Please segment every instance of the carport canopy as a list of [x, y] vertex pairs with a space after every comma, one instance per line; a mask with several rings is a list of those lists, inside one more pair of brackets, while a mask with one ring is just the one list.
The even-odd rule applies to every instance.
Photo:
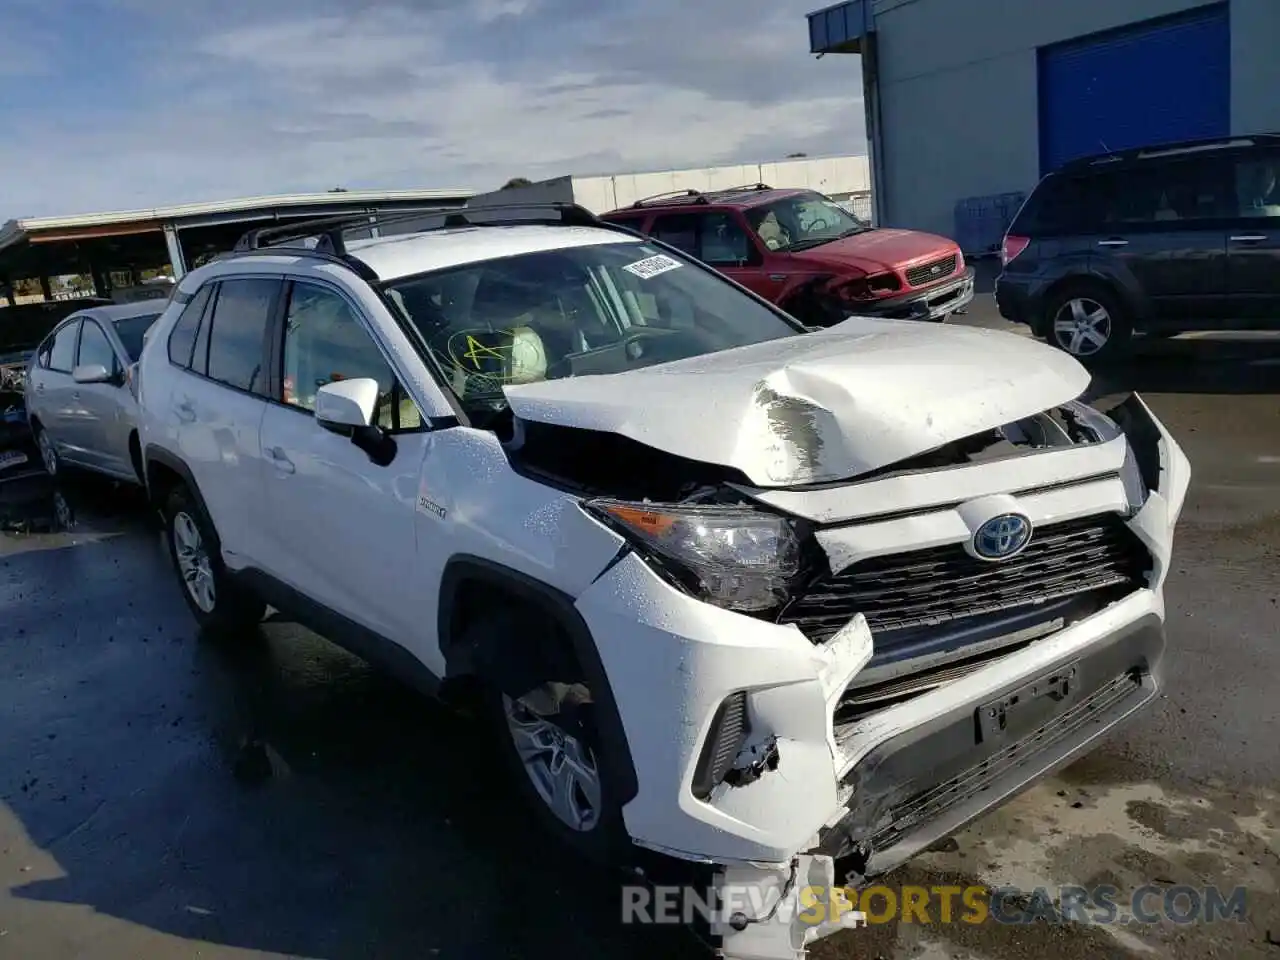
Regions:
[[208, 255], [229, 250], [246, 230], [275, 223], [347, 214], [411, 211], [427, 208], [461, 206], [473, 195], [469, 190], [344, 190], [322, 193], [262, 197], [143, 210], [9, 221], [0, 228], [0, 300], [15, 281], [79, 274], [93, 276], [99, 294], [106, 295], [110, 273], [150, 270], [169, 266], [178, 278]]

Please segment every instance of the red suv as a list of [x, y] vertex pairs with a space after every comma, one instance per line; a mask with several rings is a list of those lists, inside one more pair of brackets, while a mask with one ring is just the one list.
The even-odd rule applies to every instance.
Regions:
[[809, 190], [779, 189], [757, 184], [709, 193], [689, 191], [652, 197], [603, 215], [603, 219], [632, 227], [695, 257], [812, 326], [827, 326], [853, 315], [908, 319], [941, 320], [973, 300], [973, 271], [954, 242], [941, 236], [906, 230], [873, 228], [822, 194]]

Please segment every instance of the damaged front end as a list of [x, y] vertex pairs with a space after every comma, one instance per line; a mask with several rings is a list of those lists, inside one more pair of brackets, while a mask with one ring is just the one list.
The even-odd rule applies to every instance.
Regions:
[[[884, 873], [1079, 754], [1156, 695], [1163, 644], [1162, 586], [1190, 470], [1177, 445], [1136, 395], [1104, 413], [1078, 400], [1089, 379], [1075, 364], [1002, 338], [951, 330], [924, 337], [853, 323], [808, 337], [600, 378], [510, 388], [513, 419], [506, 452], [516, 471], [573, 494], [586, 515], [621, 539], [622, 551], [575, 600], [614, 686], [641, 787], [623, 811], [628, 833], [640, 847], [717, 866], [726, 896], [749, 889], [756, 905], [780, 894], [838, 898], [838, 888]], [[830, 900], [826, 911], [738, 909], [716, 930], [726, 957], [803, 957], [804, 944], [848, 924]]]

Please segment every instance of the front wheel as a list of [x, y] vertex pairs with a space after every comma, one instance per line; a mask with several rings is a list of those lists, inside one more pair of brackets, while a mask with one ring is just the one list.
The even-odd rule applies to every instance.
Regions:
[[[545, 832], [587, 862], [600, 866], [614, 866], [624, 853], [627, 839], [620, 808], [614, 797], [595, 718], [595, 709], [589, 689], [576, 677], [566, 674], [563, 681], [543, 683], [519, 696], [503, 691], [497, 683], [486, 683], [482, 700], [514, 791]], [[508, 642], [526, 642], [533, 636], [530, 625], [499, 614], [475, 626], [473, 635], [498, 630]], [[493, 643], [488, 637], [479, 644]]]
[[1047, 306], [1045, 332], [1050, 342], [1083, 362], [1103, 362], [1113, 359], [1123, 352], [1131, 337], [1132, 326], [1124, 307], [1112, 293], [1103, 289], [1090, 287], [1069, 289], [1055, 296]]
[[169, 494], [164, 510], [166, 541], [185, 601], [203, 631], [240, 637], [253, 632], [265, 613], [265, 604], [249, 594], [232, 580], [222, 561], [211, 523], [185, 487], [178, 486]]

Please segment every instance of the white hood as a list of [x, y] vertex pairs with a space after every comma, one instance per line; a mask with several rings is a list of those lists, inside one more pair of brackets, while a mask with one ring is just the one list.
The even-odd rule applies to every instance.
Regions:
[[910, 321], [889, 321], [854, 318], [828, 329], [621, 373], [552, 380], [505, 388], [513, 413], [521, 419], [614, 433], [678, 456], [738, 469], [758, 486], [786, 486], [851, 478], [1030, 415], [1080, 396], [1089, 383], [1089, 373], [1067, 354], [1022, 336], [983, 329]]

